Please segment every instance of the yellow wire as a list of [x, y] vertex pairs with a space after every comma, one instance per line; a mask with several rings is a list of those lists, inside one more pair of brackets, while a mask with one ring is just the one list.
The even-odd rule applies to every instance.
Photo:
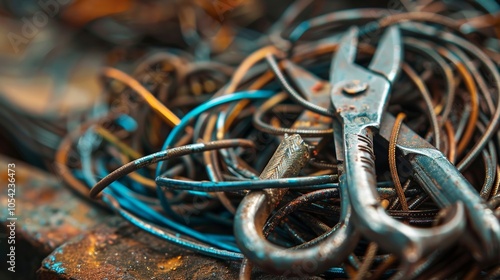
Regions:
[[[130, 159], [134, 159], [141, 158], [143, 154], [141, 154], [131, 147], [119, 139], [108, 130], [100, 126], [95, 126], [94, 131], [114, 146], [118, 148], [123, 154], [120, 160], [125, 163]], [[143, 185], [152, 189], [156, 189], [156, 185], [155, 181], [149, 178], [143, 176], [136, 172], [129, 173], [130, 178]]]
[[280, 57], [284, 55], [282, 51], [273, 46], [267, 46], [255, 51], [251, 54], [243, 61], [235, 72], [230, 81], [228, 85], [224, 91], [224, 94], [229, 94], [234, 92], [239, 84], [246, 74], [255, 64], [264, 59], [266, 55], [270, 53]]
[[172, 112], [151, 93], [135, 79], [127, 74], [115, 68], [109, 67], [104, 67], [103, 72], [104, 76], [118, 80], [124, 83], [131, 88], [141, 96], [155, 112], [159, 114], [171, 127], [174, 127], [180, 123], [180, 119]]
[[[266, 46], [254, 52], [245, 59], [240, 65], [236, 71], [228, 85], [224, 91], [224, 94], [228, 94], [234, 92], [247, 72], [252, 68], [255, 64], [264, 59], [267, 54], [271, 53], [277, 56], [283, 56], [283, 52], [279, 50], [273, 46]], [[249, 100], [242, 100], [236, 104], [228, 115], [226, 119], [225, 126], [218, 129], [217, 134], [218, 138], [226, 132], [229, 128], [237, 117], [239, 113], [244, 108], [249, 104]], [[259, 89], [263, 85], [257, 85], [253, 84], [248, 90], [254, 90]], [[275, 76], [271, 75], [269, 80]]]
[[142, 157], [142, 155], [134, 149], [125, 143], [120, 140], [108, 130], [104, 128], [101, 126], [94, 126], [94, 131], [106, 140], [115, 146], [122, 152], [131, 158], [136, 159]]
[[465, 150], [469, 143], [472, 138], [475, 129], [479, 114], [478, 115], [479, 109], [479, 105], [477, 89], [472, 76], [468, 70], [464, 66], [462, 63], [456, 63], [456, 67], [460, 74], [464, 79], [465, 84], [470, 94], [471, 102], [471, 114], [463, 136], [458, 145], [457, 150], [457, 154], [459, 155]]

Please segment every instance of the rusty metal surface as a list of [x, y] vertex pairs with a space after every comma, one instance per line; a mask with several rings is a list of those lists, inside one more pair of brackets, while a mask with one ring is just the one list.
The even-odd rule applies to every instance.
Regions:
[[[44, 259], [41, 267], [37, 273], [38, 279], [185, 279], [237, 279], [240, 263], [224, 261], [199, 255], [163, 241], [144, 232], [118, 217], [112, 217], [105, 223], [75, 238], [56, 249], [53, 253]], [[282, 279], [274, 276], [256, 272], [256, 279]], [[316, 277], [311, 279], [321, 279]]]
[[[18, 219], [16, 226], [16, 274], [8, 274], [15, 279], [31, 279], [40, 265], [41, 260], [66, 241], [98, 223], [109, 214], [102, 209], [97, 208], [74, 194], [62, 185], [60, 181], [54, 176], [25, 164], [2, 156], [0, 160], [1, 171], [0, 182], [1, 186], [7, 186], [7, 163], [16, 163], [16, 215]], [[2, 207], [0, 211], [0, 219], [1, 223], [0, 232], [1, 241], [0, 246], [2, 252], [6, 252], [6, 233], [8, 232], [6, 227], [7, 207]], [[5, 188], [0, 194], [2, 205], [7, 201], [7, 192]], [[5, 262], [2, 261], [0, 266], [3, 271], [7, 271]], [[2, 260], [6, 256], [2, 255]]]
[[39, 279], [171, 279], [234, 279], [237, 275], [236, 270], [231, 268], [231, 264], [191, 253], [169, 244], [143, 232], [119, 218], [114, 217], [107, 222], [86, 233], [75, 238], [58, 248], [43, 261], [42, 266], [37, 275]]
[[[18, 218], [16, 232], [16, 273], [5, 273], [6, 267], [2, 258], [0, 279], [83, 279], [236, 279], [240, 263], [223, 261], [195, 254], [163, 241], [139, 230], [120, 218], [113, 215], [100, 208], [90, 204], [63, 186], [58, 178], [21, 162], [0, 156], [0, 166], [7, 166], [7, 163], [15, 162], [17, 178], [16, 209]], [[6, 252], [4, 239], [7, 232], [6, 223], [7, 213], [2, 207], [0, 219], [2, 223], [0, 230], [0, 250]], [[257, 279], [283, 279], [258, 271], [254, 273]], [[7, 185], [6, 171], [0, 175], [0, 184]], [[6, 192], [0, 192], [0, 201], [6, 201]], [[314, 277], [308, 279], [321, 279]]]
[[[236, 262], [229, 262], [211, 258], [193, 253], [163, 241], [140, 230], [118, 217], [112, 217], [102, 224], [84, 234], [74, 238], [58, 248], [43, 260], [41, 268], [37, 272], [38, 279], [237, 279], [240, 264]], [[285, 279], [285, 278], [257, 272], [254, 279]], [[322, 279], [316, 277], [306, 279]]]

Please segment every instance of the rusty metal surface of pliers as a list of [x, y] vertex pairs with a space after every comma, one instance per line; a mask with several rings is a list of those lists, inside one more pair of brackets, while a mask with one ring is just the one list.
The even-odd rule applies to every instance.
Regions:
[[[451, 245], [459, 236], [461, 232], [456, 229], [465, 226], [456, 216], [446, 224], [432, 229], [413, 228], [397, 221], [388, 215], [380, 203], [376, 189], [375, 160], [373, 146], [373, 137], [379, 128], [387, 105], [392, 83], [398, 74], [402, 57], [402, 46], [399, 29], [396, 25], [388, 28], [382, 38], [372, 60], [367, 69], [354, 63], [357, 47], [357, 28], [351, 28], [342, 38], [337, 52], [332, 61], [330, 81], [332, 83], [331, 100], [343, 127], [343, 146], [336, 144], [337, 150], [343, 149], [344, 157], [344, 174], [339, 178], [346, 181], [355, 224], [365, 237], [378, 243], [382, 248], [399, 256], [403, 259], [403, 263], [410, 264], [414, 263], [439, 246], [444, 247]], [[460, 212], [463, 208], [459, 207], [456, 211]]]
[[[468, 181], [448, 159], [437, 149], [405, 125], [402, 125], [398, 139], [397, 146], [413, 171], [413, 176], [440, 207], [448, 207], [458, 202], [463, 203], [467, 216], [467, 234], [461, 236], [460, 240], [470, 249], [477, 261], [489, 263], [497, 261], [500, 257], [500, 224], [493, 212]], [[395, 121], [394, 116], [385, 112], [379, 133], [382, 138], [388, 141]]]
[[[351, 212], [348, 202], [342, 205], [341, 220], [338, 225], [325, 235], [325, 239], [317, 245], [306, 248], [291, 250], [276, 245], [266, 239], [262, 230], [271, 213], [285, 194], [287, 189], [270, 189], [250, 192], [241, 202], [235, 216], [234, 233], [239, 246], [245, 256], [255, 263], [269, 271], [282, 274], [300, 275], [317, 274], [333, 266], [338, 265], [352, 252], [359, 239], [359, 234], [355, 231], [350, 218]], [[309, 151], [304, 141], [298, 134], [288, 136], [287, 134], [260, 176], [261, 179], [269, 179], [296, 176], [309, 159]], [[346, 188], [341, 188], [341, 197], [347, 197]]]
[[353, 63], [357, 46], [357, 30], [354, 28], [341, 38], [340, 45], [332, 63], [330, 85], [305, 70], [289, 62], [285, 62], [285, 69], [303, 92], [313, 92], [314, 101], [320, 101], [319, 105], [325, 106], [330, 98], [340, 119], [334, 121], [334, 131], [337, 161], [344, 163], [344, 173], [340, 179], [348, 185], [349, 198], [342, 201], [351, 204], [355, 212], [355, 224], [367, 238], [379, 242], [383, 248], [400, 256], [409, 263], [416, 261], [439, 245], [449, 245], [458, 239], [464, 228], [463, 219], [464, 215], [460, 205], [448, 212], [445, 224], [431, 229], [419, 229], [410, 227], [395, 220], [388, 215], [378, 202], [374, 165], [373, 136], [382, 122], [390, 88], [398, 73], [401, 59], [401, 44], [397, 27], [390, 27], [383, 36], [368, 70]]

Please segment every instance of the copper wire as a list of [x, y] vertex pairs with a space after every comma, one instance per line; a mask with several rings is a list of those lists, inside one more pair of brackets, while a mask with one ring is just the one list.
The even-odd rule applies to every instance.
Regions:
[[390, 256], [382, 262], [372, 273], [370, 277], [368, 279], [372, 280], [379, 279], [381, 278], [385, 271], [386, 272], [397, 260], [398, 259], [394, 256], [392, 255], [388, 255]]
[[408, 211], [409, 209], [401, 182], [399, 178], [396, 162], [396, 146], [399, 133], [403, 121], [407, 116], [403, 113], [399, 113], [396, 118], [394, 126], [391, 133], [389, 144], [389, 165], [392, 179], [394, 182], [396, 191], [403, 211]]
[[[260, 49], [254, 52], [247, 57], [240, 65], [235, 72], [226, 88], [223, 90], [223, 94], [229, 94], [234, 92], [242, 81], [246, 74], [252, 67], [265, 58], [267, 54], [271, 53], [276, 55], [280, 57], [284, 55], [284, 53], [273, 46], [268, 46]], [[237, 103], [232, 111], [228, 115], [226, 120], [226, 124], [218, 134], [223, 135], [225, 131], [229, 129], [229, 128], [236, 118], [238, 113], [249, 104], [249, 100], [244, 100]], [[253, 90], [261, 88], [264, 84], [257, 84], [250, 86], [249, 90]]]
[[411, 80], [418, 89], [428, 109], [427, 112], [429, 116], [432, 129], [433, 133], [433, 144], [439, 151], [441, 142], [440, 137], [440, 132], [438, 120], [433, 108], [432, 100], [426, 86], [420, 78], [412, 67], [406, 63], [402, 63], [402, 69], [404, 72]]
[[458, 144], [457, 151], [457, 155], [461, 155], [467, 147], [473, 135], [479, 115], [479, 106], [477, 89], [473, 78], [469, 72], [462, 63], [456, 63], [457, 69], [462, 77], [470, 95], [471, 114], [463, 136]]
[[491, 193], [491, 197], [496, 196], [498, 193], [499, 195], [500, 187], [500, 166], [498, 165], [497, 164], [496, 181]]
[[448, 158], [450, 162], [454, 164], [456, 159], [456, 144], [455, 133], [453, 127], [453, 126], [449, 120], [448, 120], [444, 123], [444, 127], [447, 134], [448, 142]]
[[[208, 119], [203, 137], [203, 142], [208, 142], [212, 140], [212, 135], [217, 119], [217, 115], [211, 114]], [[224, 192], [216, 192], [215, 194], [221, 203], [230, 213], [234, 215], [236, 211], [236, 209], [228, 198]], [[211, 157], [211, 153], [215, 153], [217, 151], [207, 151], [203, 153], [203, 158], [205, 162], [207, 169], [213, 169]]]
[[378, 251], [378, 247], [377, 243], [373, 242], [371, 242], [368, 246], [367, 250], [366, 251], [365, 257], [361, 265], [355, 278], [353, 279], [361, 280], [359, 279], [364, 279], [368, 275], [370, 267], [372, 266], [377, 252]]

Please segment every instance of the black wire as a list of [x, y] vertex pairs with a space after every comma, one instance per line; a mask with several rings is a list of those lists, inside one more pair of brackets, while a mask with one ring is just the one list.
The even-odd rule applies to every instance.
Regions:
[[290, 95], [293, 100], [301, 105], [305, 108], [311, 111], [324, 116], [331, 117], [335, 117], [336, 113], [333, 111], [322, 107], [315, 104], [311, 103], [303, 98], [288, 82], [279, 68], [279, 67], [273, 54], [266, 54], [266, 60], [274, 73], [283, 87]]
[[177, 147], [155, 153], [141, 158], [128, 163], [115, 170], [101, 180], [91, 189], [89, 194], [91, 198], [95, 198], [109, 185], [113, 182], [134, 171], [152, 164], [162, 161], [194, 153], [207, 151], [216, 149], [220, 149], [234, 147], [245, 147], [250, 148], [254, 147], [254, 143], [248, 140], [242, 139], [230, 139], [226, 140], [222, 140], [205, 143], [200, 143]]

